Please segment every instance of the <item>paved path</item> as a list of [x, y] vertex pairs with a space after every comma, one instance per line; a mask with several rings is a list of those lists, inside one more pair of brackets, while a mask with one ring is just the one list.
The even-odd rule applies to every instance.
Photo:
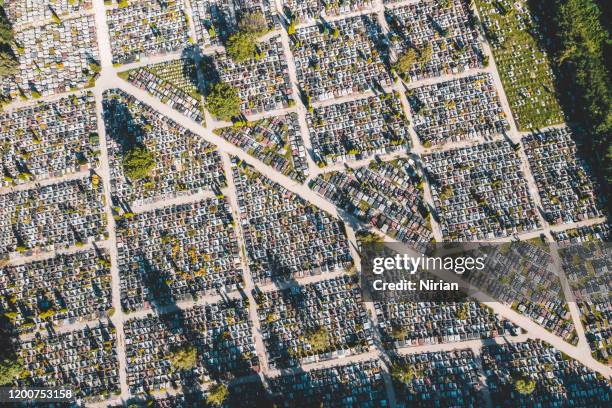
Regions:
[[[234, 217], [239, 219], [235, 188], [230, 168], [230, 156], [237, 156], [276, 183], [323, 210], [345, 221], [352, 254], [359, 267], [359, 256], [356, 250], [355, 228], [368, 227], [348, 216], [307, 187], [287, 177], [214, 134], [211, 130], [230, 124], [214, 120], [206, 111], [207, 128], [172, 109], [146, 92], [122, 80], [117, 76], [118, 72], [156, 62], [166, 61], [180, 56], [180, 52], [144, 58], [140, 61], [120, 67], [113, 67], [104, 3], [100, 0], [94, 0], [92, 11], [95, 17], [102, 70], [94, 88], [101, 146], [101, 167], [99, 171], [105, 190], [107, 215], [109, 223], [109, 239], [97, 245], [109, 249], [111, 257], [112, 295], [115, 312], [111, 319], [117, 329], [118, 341], [117, 349], [119, 365], [121, 395], [113, 400], [126, 400], [130, 398], [126, 375], [126, 363], [123, 325], [126, 319], [145, 316], [154, 311], [145, 309], [128, 315], [123, 312], [120, 305], [120, 273], [118, 269], [115, 224], [110, 206], [110, 178], [105, 131], [102, 118], [102, 94], [107, 89], [120, 88], [219, 148], [228, 180], [228, 188], [224, 189]], [[569, 307], [578, 333], [579, 343], [577, 347], [572, 346], [535, 323], [531, 320], [485, 294], [477, 293], [475, 298], [492, 308], [494, 312], [523, 328], [527, 333], [509, 341], [521, 341], [527, 338], [540, 338], [591, 368], [610, 378], [610, 368], [594, 360], [590, 354], [577, 309]], [[518, 132], [489, 47], [485, 42], [485, 52], [489, 57], [489, 67], [404, 84], [398, 81], [385, 91], [400, 91], [403, 109], [410, 120], [411, 114], [403, 89], [430, 84], [483, 72], [491, 73], [511, 129], [508, 135], [514, 143], [519, 143], [522, 133]], [[296, 107], [250, 116], [250, 120], [291, 112], [297, 112], [306, 149], [312, 153], [312, 145], [306, 124], [306, 109], [299, 97], [296, 73], [286, 30], [277, 30], [268, 35], [280, 34], [288, 65], [292, 89], [296, 99]], [[282, 371], [269, 369], [254, 301], [250, 291], [254, 286], [248, 268], [248, 259], [241, 250], [241, 257], [244, 267], [245, 292], [250, 302], [249, 315], [253, 325], [257, 353], [262, 363], [262, 372], [270, 375], [278, 375]], [[375, 333], [376, 343], [370, 352], [329, 361], [306, 364], [301, 368], [307, 370], [371, 359], [379, 359], [386, 365], [386, 354], [379, 344], [378, 333]], [[469, 347], [477, 351], [484, 341], [467, 342], [417, 346], [401, 349], [402, 353], [444, 350]], [[137, 211], [147, 211], [178, 203], [189, 202], [209, 197], [213, 193], [203, 192], [198, 194], [143, 204], [135, 207]], [[603, 220], [599, 219], [561, 225], [550, 226], [542, 219], [542, 229], [521, 235], [525, 240], [543, 233], [550, 238], [552, 232], [573, 228], [580, 225], [590, 225]], [[471, 141], [449, 143], [444, 146], [424, 149], [410, 125], [409, 131], [413, 145], [412, 154], [426, 154], [435, 150], [465, 147], [479, 142]], [[535, 183], [523, 152], [521, 151], [521, 164], [528, 181], [530, 193], [537, 205], [541, 205]], [[349, 14], [357, 16], [374, 12], [386, 31], [382, 0], [375, 0], [371, 9]], [[345, 164], [338, 163], [319, 170], [309, 154], [308, 161], [311, 177], [329, 171], [342, 169]], [[217, 301], [219, 296], [203, 296], [197, 301], [179, 302], [177, 307], [182, 308]], [[365, 92], [314, 104], [319, 106], [362, 98], [373, 93]], [[332, 277], [343, 272], [335, 272], [297, 279], [302, 284]], [[391, 407], [395, 407], [395, 399], [389, 376], [384, 374]], [[78, 322], [73, 325], [57, 328], [62, 331], [81, 328], [93, 322]], [[51, 253], [10, 261], [16, 263], [51, 256]], [[371, 303], [366, 305], [372, 319], [371, 325], [376, 328], [376, 317]], [[410, 157], [408, 152], [398, 152], [384, 158]], [[433, 222], [435, 239], [441, 240], [440, 228]], [[220, 52], [222, 47], [209, 47], [202, 54]], [[241, 228], [238, 222], [237, 235], [240, 245], [244, 248]], [[20, 101], [7, 107], [11, 109], [33, 103]], [[426, 187], [425, 200], [432, 206], [431, 192]], [[367, 164], [369, 159], [351, 163], [351, 167]], [[56, 95], [51, 97], [44, 97], [37, 101], [57, 100], [60, 96]], [[326, 17], [327, 22], [348, 17], [344, 15], [337, 17]], [[64, 176], [68, 179], [83, 177], [82, 173]], [[56, 178], [41, 183], [55, 183], [64, 178]], [[83, 248], [71, 248], [66, 251], [89, 249], [90, 243]], [[278, 9], [282, 11], [282, 0], [275, 0]], [[415, 1], [409, 0], [391, 6], [396, 7]], [[506, 341], [498, 338], [483, 343]], [[33, 182], [16, 188], [28, 188]], [[194, 35], [193, 24], [190, 24], [190, 33]], [[260, 377], [254, 376], [244, 380], [249, 381]], [[263, 290], [273, 290], [269, 284]], [[173, 311], [162, 308], [162, 312]]]

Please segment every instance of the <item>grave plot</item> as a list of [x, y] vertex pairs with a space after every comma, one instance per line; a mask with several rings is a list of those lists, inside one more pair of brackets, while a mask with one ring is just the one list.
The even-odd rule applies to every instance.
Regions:
[[536, 404], [543, 407], [551, 407], [565, 404], [569, 401], [579, 406], [607, 406], [611, 392], [609, 380], [604, 379], [598, 374], [554, 348], [538, 340], [530, 340], [522, 343], [485, 346], [482, 350], [482, 361], [488, 387], [491, 391], [492, 400], [502, 407], [514, 407], [526, 404]]
[[306, 96], [307, 102], [324, 100], [365, 91], [372, 88], [389, 85], [392, 81], [384, 61], [385, 55], [382, 43], [382, 30], [378, 24], [375, 15], [366, 15], [344, 19], [323, 25], [316, 25], [298, 28], [292, 38], [291, 46], [295, 62], [299, 86]]
[[56, 0], [52, 1], [46, 0], [31, 0], [27, 1], [11, 0], [6, 0], [3, 5], [4, 10], [14, 27], [18, 28], [23, 25], [35, 23], [39, 23], [57, 18], [63, 20], [79, 12], [83, 12], [92, 8], [92, 0]]
[[304, 276], [351, 268], [353, 264], [343, 226], [337, 219], [310, 204], [259, 173], [254, 168], [234, 158], [233, 174], [237, 191], [240, 217], [251, 272], [255, 282], [263, 284], [278, 280], [284, 280]]
[[586, 163], [578, 155], [577, 147], [571, 132], [567, 127], [551, 129], [540, 133], [533, 133], [523, 138], [522, 142], [535, 180], [548, 222], [556, 224], [581, 221], [602, 216], [600, 209], [600, 203], [595, 193], [596, 181]]
[[473, 270], [466, 272], [465, 279], [479, 289], [534, 321], [551, 332], [575, 344], [577, 340], [566, 299], [551, 256], [549, 246], [542, 242], [539, 237], [529, 241], [523, 241], [494, 245], [480, 253], [485, 255], [485, 268], [481, 270]]
[[368, 0], [349, 0], [335, 1], [313, 0], [283, 0], [283, 4], [284, 10], [291, 18], [301, 22], [313, 22], [321, 16], [336, 16], [348, 13], [369, 9], [373, 9], [374, 5], [374, 1]]
[[225, 178], [220, 157], [215, 146], [131, 96], [118, 89], [105, 91], [103, 103], [111, 178], [111, 192], [114, 199], [128, 206], [145, 204], [182, 195], [189, 195], [204, 191], [216, 191], [225, 186]]
[[93, 86], [99, 70], [99, 52], [96, 37], [96, 30], [94, 18], [87, 15], [39, 26], [35, 26], [15, 32], [15, 42], [20, 45], [18, 50], [13, 50], [20, 60], [16, 75], [3, 77], [0, 86], [10, 98], [37, 99], [41, 97], [83, 88]]
[[317, 192], [360, 220], [368, 223], [394, 239], [421, 248], [432, 240], [431, 226], [428, 218], [428, 210], [423, 200], [423, 181], [417, 173], [412, 161], [404, 159], [398, 159], [391, 162], [373, 161], [367, 166], [359, 167], [350, 172], [337, 172], [325, 173], [310, 181], [310, 188]]
[[383, 94], [332, 105], [316, 108], [307, 115], [307, 123], [315, 156], [320, 164], [364, 158], [376, 153], [381, 154], [386, 154], [410, 148], [410, 138], [408, 132], [408, 121], [403, 112], [399, 94], [395, 93]]
[[22, 377], [16, 381], [22, 387], [27, 386], [32, 387], [42, 383], [47, 387], [63, 387], [70, 388], [77, 398], [107, 398], [120, 393], [119, 386], [119, 367], [117, 357], [116, 345], [117, 341], [116, 330], [110, 323], [102, 322], [83, 329], [65, 333], [45, 336], [38, 334], [32, 339], [21, 342], [18, 346], [18, 354], [23, 362], [23, 370]]
[[298, 118], [296, 112], [281, 116], [267, 118], [244, 124], [236, 124], [230, 127], [215, 129], [215, 133], [283, 174], [299, 182], [304, 182], [309, 173], [305, 147], [302, 140]]
[[368, 350], [368, 341], [371, 337], [367, 314], [361, 300], [361, 291], [354, 277], [344, 276], [338, 278], [273, 292], [259, 293], [257, 299], [260, 324], [270, 366], [281, 368], [357, 354]]
[[401, 355], [391, 355], [391, 374], [398, 403], [408, 406], [422, 407], [441, 406], [482, 406], [484, 402], [480, 393], [480, 382], [476, 358], [472, 349], [456, 349], [458, 350]]
[[307, 401], [309, 406], [332, 406], [342, 408], [347, 408], [355, 406], [357, 400], [361, 406], [372, 406], [381, 407], [388, 406], [388, 402], [380, 364], [374, 360], [307, 371], [272, 378], [268, 380], [271, 392], [277, 405], [283, 408], [295, 407]]
[[429, 154], [423, 158], [432, 191], [433, 200], [440, 219], [440, 225], [444, 239], [453, 241], [474, 240], [483, 240], [506, 236], [536, 229], [540, 227], [535, 205], [529, 194], [528, 186], [521, 169], [520, 157], [507, 142], [499, 141], [470, 147]]
[[476, 0], [475, 2], [486, 34], [490, 43], [501, 80], [519, 130], [526, 131], [564, 122], [562, 111], [555, 94], [554, 78], [548, 57], [540, 44], [544, 39], [536, 28], [530, 12], [527, 0]]
[[414, 128], [424, 147], [469, 139], [478, 139], [484, 136], [502, 133], [509, 128], [499, 97], [490, 74], [476, 75], [408, 90], [408, 98], [413, 114]]
[[214, 380], [227, 380], [237, 376], [254, 374], [259, 365], [255, 350], [251, 325], [248, 319], [248, 306], [241, 300], [231, 300], [196, 307], [158, 316], [150, 315], [144, 318], [129, 319], [124, 326], [127, 363], [127, 380], [131, 393], [140, 395], [152, 390], [171, 389], [173, 384], [180, 385], [185, 389]]
[[476, 302], [441, 302], [429, 304], [425, 302], [375, 302], [374, 306], [376, 310], [382, 342], [387, 348], [404, 347], [467, 341], [497, 337], [505, 334], [504, 324], [485, 306]]
[[106, 239], [107, 231], [107, 222], [104, 210], [104, 200], [102, 183], [98, 175], [29, 189], [16, 191], [0, 195], [0, 258], [16, 251], [28, 254], [32, 249], [48, 250], [64, 248], [75, 245], [81, 246], [90, 241]]
[[609, 323], [612, 317], [612, 305], [610, 301], [610, 285], [609, 278], [612, 267], [612, 250], [610, 246], [610, 226], [606, 224], [597, 224], [592, 226], [582, 227], [555, 234], [555, 238], [559, 246], [559, 254], [562, 262], [562, 266], [574, 297], [573, 301], [577, 302], [583, 327], [584, 327], [587, 340], [595, 358], [605, 364], [610, 364], [612, 360], [612, 344], [610, 340], [612, 333], [612, 328]]
[[145, 0], [133, 0], [128, 2], [127, 6], [109, 9], [106, 12], [114, 64], [132, 62], [146, 56], [151, 56], [176, 51], [187, 46], [189, 42], [187, 19], [182, 0], [165, 3], [144, 1]]
[[182, 300], [188, 300], [201, 295], [217, 294], [221, 291], [233, 291], [241, 281], [241, 270], [238, 247], [233, 222], [227, 201], [223, 199], [208, 199], [200, 202], [177, 205], [142, 213], [121, 219], [117, 226], [118, 259], [121, 281], [121, 302], [124, 310], [131, 311], [168, 304]]
[[30, 331], [49, 322], [56, 325], [81, 320], [94, 320], [111, 313], [111, 291], [110, 258], [106, 251], [97, 252], [92, 250], [66, 255], [59, 255], [45, 260], [17, 265], [8, 265], [0, 269], [0, 310], [20, 332]]
[[254, 16], [266, 21], [268, 30], [274, 29], [276, 25], [277, 14], [275, 1], [271, 0], [239, 0], [231, 2], [223, 0], [193, 0], [191, 5], [197, 41], [202, 47], [223, 45], [229, 36], [240, 29], [240, 23], [242, 19]]
[[31, 181], [57, 177], [91, 168], [97, 167], [99, 152], [99, 141], [93, 94], [88, 93], [78, 96], [74, 95], [56, 101], [19, 109], [0, 115], [0, 159], [3, 170], [2, 186], [10, 186]]
[[176, 60], [153, 64], [126, 72], [127, 80], [136, 86], [148, 92], [161, 101], [196, 122], [204, 124], [204, 116], [202, 99], [198, 87], [198, 79], [194, 59], [185, 57]]
[[484, 54], [478, 38], [478, 32], [475, 25], [475, 19], [470, 9], [469, 2], [465, 0], [449, 0], [442, 3], [438, 1], [425, 0], [385, 10], [385, 18], [389, 24], [391, 41], [396, 54], [396, 61], [392, 66], [399, 75], [407, 81], [411, 81], [444, 75], [454, 74], [483, 66]]
[[281, 37], [277, 35], [266, 41], [258, 43], [258, 57], [238, 63], [225, 54], [218, 55], [213, 59], [211, 69], [214, 73], [208, 73], [209, 77], [215, 75], [214, 81], [220, 81], [235, 87], [242, 102], [241, 111], [247, 115], [287, 108], [294, 103], [287, 65], [282, 46]]

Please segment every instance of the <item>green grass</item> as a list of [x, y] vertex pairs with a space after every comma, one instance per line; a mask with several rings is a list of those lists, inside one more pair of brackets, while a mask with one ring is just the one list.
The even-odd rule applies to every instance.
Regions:
[[535, 34], [535, 27], [528, 10], [527, 0], [518, 0], [522, 7], [522, 12], [514, 7], [515, 0], [475, 0], [479, 15], [489, 41], [492, 47], [494, 58], [518, 128], [522, 131], [558, 124], [564, 121], [562, 111], [556, 95], [553, 75], [547, 55], [543, 53]]

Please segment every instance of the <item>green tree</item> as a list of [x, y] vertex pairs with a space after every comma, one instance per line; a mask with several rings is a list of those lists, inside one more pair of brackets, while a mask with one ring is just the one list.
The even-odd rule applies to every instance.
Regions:
[[241, 101], [237, 89], [230, 85], [222, 82], [212, 85], [208, 94], [206, 97], [206, 107], [212, 115], [219, 119], [228, 121], [240, 115], [240, 109]]
[[136, 145], [129, 149], [124, 156], [123, 163], [124, 172], [127, 177], [132, 180], [139, 180], [148, 176], [155, 166], [156, 164], [153, 154], [145, 147], [141, 145]]
[[19, 63], [17, 58], [11, 49], [7, 44], [0, 44], [0, 77], [16, 74]]
[[23, 369], [22, 362], [17, 353], [15, 340], [18, 334], [14, 331], [12, 322], [7, 311], [4, 315], [0, 315], [0, 385], [6, 385], [12, 383], [14, 379], [20, 376]]
[[260, 37], [268, 32], [268, 26], [265, 17], [261, 11], [255, 11], [244, 14], [240, 19], [238, 23], [238, 27], [240, 32], [252, 35], [256, 37]]
[[172, 365], [176, 370], [189, 370], [195, 368], [197, 364], [197, 350], [194, 346], [190, 345], [185, 346], [177, 349], [172, 352], [168, 355], [168, 359]]
[[550, 89], [560, 97], [568, 122], [575, 124], [574, 128], [585, 130], [577, 133], [581, 138], [581, 149], [584, 153], [584, 157], [591, 160], [591, 168], [602, 177], [601, 193], [607, 194], [608, 211], [612, 210], [612, 140], [612, 76], [610, 70], [609, 51], [612, 41], [604, 2], [596, 0], [543, 0], [530, 2], [531, 12], [537, 17], [538, 29], [544, 36], [542, 43], [546, 46], [557, 74], [556, 89]]
[[412, 67], [417, 60], [417, 53], [414, 49], [410, 48], [400, 55], [397, 61], [394, 63], [393, 68], [399, 73], [404, 73], [409, 72]]
[[14, 42], [14, 33], [10, 22], [2, 6], [0, 4], [0, 77], [11, 75], [17, 71], [18, 65], [18, 59], [11, 47]]
[[17, 359], [8, 358], [0, 360], [0, 385], [6, 385], [12, 383], [14, 379], [18, 377], [22, 369], [21, 365]]
[[433, 48], [431, 43], [429, 43], [421, 49], [419, 50], [418, 61], [419, 63], [424, 64], [430, 62], [433, 54]]
[[422, 373], [417, 370], [413, 365], [409, 364], [394, 364], [391, 368], [391, 374], [393, 378], [397, 381], [405, 384], [409, 384], [414, 378], [422, 378]]
[[226, 44], [226, 50], [229, 57], [236, 62], [240, 63], [252, 58], [254, 58], [257, 52], [257, 47], [255, 37], [249, 33], [238, 32], [229, 37]]
[[294, 35], [296, 31], [296, 27], [295, 20], [291, 20], [291, 21], [287, 28], [287, 34], [290, 35]]
[[211, 387], [206, 398], [208, 404], [215, 406], [221, 406], [227, 398], [229, 396], [229, 392], [228, 387], [224, 384], [220, 383]]
[[306, 340], [311, 344], [312, 348], [316, 353], [320, 353], [324, 352], [329, 348], [330, 340], [329, 335], [326, 329], [322, 327], [320, 327], [315, 330], [310, 331], [306, 333]]
[[523, 395], [528, 395], [532, 394], [535, 389], [535, 385], [536, 385], [534, 380], [521, 378], [515, 381], [515, 387], [516, 391]]

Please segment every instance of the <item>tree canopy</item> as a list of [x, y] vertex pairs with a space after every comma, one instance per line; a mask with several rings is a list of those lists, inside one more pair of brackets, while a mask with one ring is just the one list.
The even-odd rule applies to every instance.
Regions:
[[229, 57], [236, 62], [243, 62], [257, 56], [257, 39], [269, 31], [266, 19], [262, 12], [258, 11], [253, 11], [245, 14], [240, 17], [238, 23], [238, 31], [229, 36], [225, 44], [226, 50]]
[[10, 22], [2, 6], [0, 4], [0, 77], [14, 74], [17, 70], [18, 66], [18, 59], [11, 47], [14, 42], [14, 33]]
[[535, 389], [535, 381], [530, 379], [524, 379], [522, 378], [515, 381], [515, 387], [516, 391], [523, 395], [528, 395], [532, 394]]
[[418, 56], [416, 50], [410, 48], [400, 55], [398, 59], [392, 67], [399, 73], [404, 73], [408, 72], [417, 61]]
[[22, 362], [17, 353], [14, 340], [16, 333], [13, 329], [9, 319], [6, 313], [4, 315], [0, 315], [0, 385], [7, 385], [12, 383], [14, 379], [18, 377], [23, 369]]
[[240, 115], [240, 111], [241, 101], [237, 89], [230, 85], [222, 82], [220, 82], [212, 85], [206, 97], [206, 107], [212, 115], [219, 119], [228, 121]]
[[197, 350], [194, 346], [190, 345], [185, 346], [175, 350], [169, 354], [168, 359], [172, 365], [176, 370], [189, 370], [195, 368], [197, 364]]
[[401, 364], [397, 363], [399, 364], [394, 364], [391, 368], [391, 374], [393, 378], [397, 381], [408, 385], [416, 378], [422, 378], [423, 374], [412, 365], [410, 364]]
[[227, 39], [226, 48], [227, 53], [232, 60], [239, 63], [255, 57], [257, 50], [256, 39], [254, 35], [247, 33], [239, 32], [232, 35]]
[[257, 11], [247, 13], [240, 17], [238, 25], [240, 32], [254, 35], [254, 36], [259, 37], [265, 34], [269, 31], [266, 19], [262, 12]]
[[0, 360], [0, 385], [6, 385], [12, 383], [15, 378], [19, 376], [22, 368], [18, 361], [14, 359], [7, 358]]
[[145, 147], [141, 145], [135, 145], [126, 152], [123, 161], [124, 174], [131, 180], [139, 180], [147, 177], [156, 164], [153, 154]]
[[220, 406], [224, 403], [227, 398], [229, 394], [228, 387], [224, 384], [220, 383], [211, 387], [206, 398], [209, 404], [215, 406]]
[[314, 330], [307, 332], [307, 340], [311, 345], [314, 352], [320, 353], [324, 352], [329, 348], [330, 344], [330, 337], [326, 329], [322, 327], [320, 327]]
[[606, 19], [601, 13], [606, 10], [594, 0], [541, 0], [543, 1], [530, 3], [540, 23], [539, 28], [547, 37], [546, 44], [557, 72], [557, 89], [569, 122], [576, 124], [587, 132], [587, 137], [582, 140], [586, 155], [595, 159], [592, 167], [603, 177], [603, 187], [608, 193], [608, 206], [612, 205], [612, 165], [612, 93], [609, 57], [609, 51], [612, 40], [609, 29], [604, 26]]

